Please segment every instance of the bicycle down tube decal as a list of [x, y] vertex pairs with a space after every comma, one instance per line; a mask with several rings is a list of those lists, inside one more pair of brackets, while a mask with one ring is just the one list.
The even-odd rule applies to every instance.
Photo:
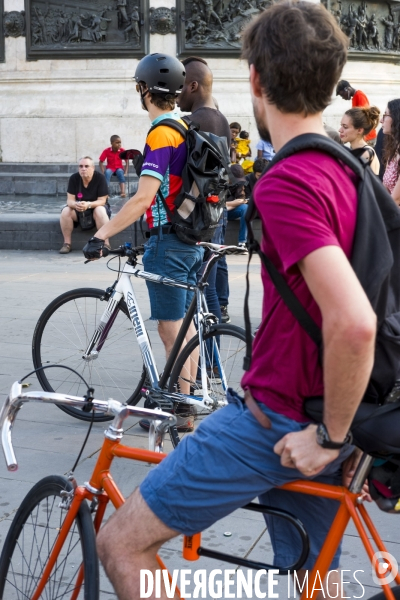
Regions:
[[134, 328], [141, 353], [148, 373], [152, 381], [152, 385], [157, 385], [159, 376], [156, 369], [149, 343], [148, 337], [144, 327], [144, 324], [140, 314], [137, 309], [136, 300], [132, 291], [128, 291], [126, 294], [126, 302], [130, 317]]

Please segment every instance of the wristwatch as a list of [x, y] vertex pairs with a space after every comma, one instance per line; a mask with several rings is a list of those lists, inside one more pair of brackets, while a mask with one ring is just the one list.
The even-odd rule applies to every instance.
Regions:
[[88, 209], [91, 209], [92, 208], [91, 203], [92, 202], [88, 202]]
[[319, 423], [317, 429], [316, 434], [317, 438], [317, 442], [322, 448], [331, 449], [340, 449], [346, 444], [350, 444], [352, 441], [352, 436], [351, 432], [348, 432], [343, 442], [335, 442], [330, 440], [329, 434], [326, 427], [323, 423]]

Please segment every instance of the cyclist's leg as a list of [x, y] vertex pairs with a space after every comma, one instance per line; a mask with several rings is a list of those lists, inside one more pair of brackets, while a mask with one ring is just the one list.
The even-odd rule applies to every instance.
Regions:
[[[170, 234], [163, 234], [162, 240], [155, 236], [151, 237], [143, 257], [143, 262], [145, 270], [191, 284], [196, 284], [196, 275], [201, 265], [203, 254], [203, 248], [186, 244], [180, 241], [175, 234]], [[146, 281], [149, 293], [151, 308], [151, 319], [159, 321], [159, 332], [168, 355], [172, 346], [193, 293], [186, 290], [158, 284]], [[194, 328], [190, 328], [186, 337], [188, 341], [195, 333]], [[182, 389], [182, 393], [189, 393], [189, 382], [186, 389]]]
[[[155, 556], [161, 545], [179, 534], [163, 523], [149, 508], [141, 496], [140, 492], [137, 488], [123, 506], [111, 516], [106, 526], [101, 529], [97, 536], [97, 547], [98, 555], [111, 581], [120, 600], [129, 600], [141, 597], [140, 588], [140, 569], [147, 569], [153, 571], [160, 568]], [[137, 523], [133, 534], [126, 526], [133, 518]], [[167, 599], [163, 585], [160, 598]], [[152, 540], [149, 548], [148, 540]]]
[[[302, 430], [307, 424], [300, 424], [261, 405], [261, 410], [271, 419], [271, 429], [264, 429], [256, 420], [236, 394], [228, 397], [230, 404], [211, 415], [201, 423], [194, 435], [185, 437], [179, 445], [161, 464], [151, 471], [141, 485], [140, 492], [148, 508], [137, 510], [136, 496], [129, 498], [126, 503], [106, 525], [101, 540], [100, 554], [107, 561], [106, 568], [110, 574], [110, 564], [114, 570], [111, 574], [112, 578], [124, 578], [129, 577], [132, 585], [139, 569], [154, 568], [155, 554], [161, 542], [158, 526], [155, 533], [145, 525], [152, 523], [152, 512], [164, 525], [161, 535], [173, 537], [178, 532], [190, 535], [207, 528], [220, 519], [276, 486], [298, 479], [306, 479], [299, 471], [281, 466], [279, 456], [274, 453], [274, 445], [287, 433]], [[128, 561], [131, 566], [129, 574], [119, 569], [119, 557], [123, 562]], [[129, 541], [123, 548], [120, 544], [121, 533]]]
[[[218, 322], [221, 322], [221, 311], [216, 286], [218, 262], [213, 265], [213, 266], [209, 274], [206, 287], [204, 291], [209, 312], [213, 313], [218, 318]], [[211, 240], [212, 243], [219, 244], [223, 244], [224, 242], [223, 225], [224, 215], [222, 215], [217, 227]]]

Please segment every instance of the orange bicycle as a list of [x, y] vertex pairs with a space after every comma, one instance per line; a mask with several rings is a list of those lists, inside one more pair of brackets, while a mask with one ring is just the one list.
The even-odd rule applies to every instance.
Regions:
[[[55, 475], [45, 477], [30, 490], [16, 513], [4, 544], [0, 559], [0, 599], [8, 600], [70, 599], [99, 600], [99, 569], [94, 535], [99, 531], [109, 500], [117, 510], [125, 501], [109, 471], [114, 458], [124, 458], [156, 464], [166, 456], [162, 451], [164, 434], [176, 419], [173, 415], [159, 411], [123, 405], [116, 401], [95, 400], [89, 392], [84, 398], [48, 392], [22, 392], [21, 382], [15, 382], [0, 414], [2, 442], [7, 468], [11, 471], [18, 469], [11, 439], [11, 430], [22, 403], [35, 401], [97, 411], [114, 415], [114, 419], [106, 431], [104, 441], [90, 479], [82, 485], [77, 485], [72, 472], [66, 477]], [[324, 580], [339, 543], [350, 520], [354, 523], [377, 577], [381, 582], [383, 593], [374, 596], [374, 600], [393, 600], [400, 597], [400, 586], [390, 587], [384, 575], [392, 573], [391, 579], [400, 584], [400, 578], [390, 561], [385, 547], [362, 502], [361, 491], [374, 459], [364, 454], [349, 488], [340, 487], [307, 481], [297, 481], [283, 486], [288, 490], [337, 500], [340, 506], [311, 575], [313, 581], [318, 574]], [[201, 534], [184, 538], [183, 556], [189, 560], [197, 560], [201, 555], [215, 558], [252, 569], [277, 569], [282, 574], [300, 569], [308, 556], [308, 537], [300, 521], [285, 511], [251, 502], [245, 509], [276, 515], [288, 519], [300, 534], [303, 544], [302, 554], [294, 565], [278, 567], [211, 550], [201, 546]], [[128, 447], [121, 444], [123, 421], [131, 415], [151, 420], [149, 436], [150, 450]], [[319, 590], [314, 588], [310, 596], [305, 589], [300, 598], [315, 598]], [[384, 560], [376, 560], [377, 551], [384, 555]], [[163, 562], [158, 558], [160, 568], [165, 569]]]

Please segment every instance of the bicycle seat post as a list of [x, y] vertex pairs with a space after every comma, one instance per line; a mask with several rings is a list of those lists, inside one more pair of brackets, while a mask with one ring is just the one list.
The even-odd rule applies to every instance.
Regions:
[[355, 473], [349, 486], [349, 492], [357, 494], [361, 493], [362, 489], [371, 467], [374, 460], [373, 457], [365, 453], [363, 453]]

